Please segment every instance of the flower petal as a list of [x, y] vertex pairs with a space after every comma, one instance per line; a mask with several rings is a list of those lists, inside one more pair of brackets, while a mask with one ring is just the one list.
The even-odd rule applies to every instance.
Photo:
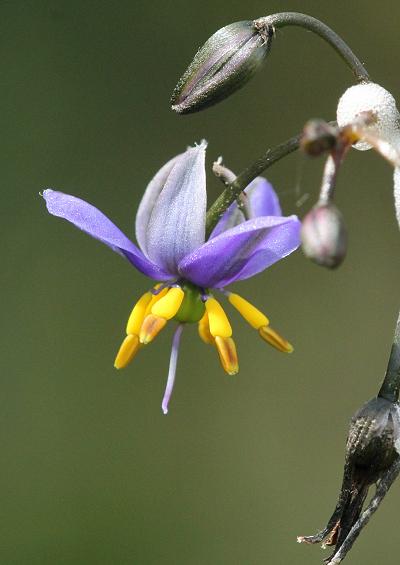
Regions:
[[167, 179], [173, 167], [181, 155], [178, 155], [170, 160], [157, 172], [148, 185], [141, 200], [136, 216], [135, 229], [137, 242], [145, 254], [146, 252], [146, 234], [152, 211], [159, 195], [164, 186]]
[[180, 260], [204, 243], [205, 233], [206, 195], [205, 160], [205, 151], [206, 143], [202, 142], [199, 146], [188, 149], [185, 153], [178, 157], [156, 201], [151, 214], [146, 235], [146, 253], [150, 260], [164, 268], [165, 271], [178, 273], [177, 266]]
[[[254, 218], [262, 216], [281, 216], [282, 214], [278, 197], [271, 184], [264, 177], [258, 177], [252, 181], [244, 191], [247, 196], [247, 205], [250, 214], [250, 218]], [[231, 228], [245, 221], [244, 216], [238, 207], [236, 200], [227, 210], [223, 215], [219, 221], [211, 234], [210, 239]]]
[[195, 284], [204, 287], [222, 287], [237, 280], [246, 279], [262, 271], [272, 264], [288, 255], [298, 247], [300, 243], [299, 233], [301, 224], [296, 216], [284, 217], [267, 216], [247, 221], [235, 227], [208, 241], [197, 250], [187, 256], [180, 262], [179, 269], [181, 275]]
[[245, 191], [248, 195], [251, 218], [254, 218], [262, 216], [282, 216], [282, 213], [278, 197], [271, 183], [266, 179], [262, 177], [258, 177], [248, 185]]
[[49, 213], [53, 215], [67, 220], [96, 239], [101, 241], [118, 253], [126, 257], [139, 271], [152, 278], [158, 280], [166, 280], [171, 279], [171, 275], [147, 259], [143, 254], [123, 233], [117, 226], [95, 207], [81, 199], [50, 189], [46, 189], [43, 194]]

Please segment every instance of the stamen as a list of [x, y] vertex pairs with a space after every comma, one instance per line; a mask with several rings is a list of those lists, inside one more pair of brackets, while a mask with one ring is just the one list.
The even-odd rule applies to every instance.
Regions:
[[258, 330], [260, 327], [269, 325], [269, 321], [267, 317], [259, 310], [249, 302], [237, 294], [233, 293], [228, 293], [228, 300], [242, 316], [253, 328]]
[[269, 326], [264, 326], [258, 329], [259, 334], [262, 339], [277, 349], [282, 352], [291, 353], [294, 349], [292, 345]]
[[228, 319], [222, 307], [219, 303], [215, 298], [209, 298], [205, 303], [206, 310], [208, 314], [209, 322], [209, 329], [212, 336], [215, 337], [219, 336], [225, 338], [231, 337], [232, 333], [232, 329]]
[[152, 299], [153, 295], [149, 290], [138, 300], [133, 309], [129, 317], [126, 328], [126, 332], [128, 335], [131, 334], [138, 335], [140, 331], [140, 328], [144, 319], [147, 307]]
[[140, 348], [140, 344], [139, 339], [137, 335], [127, 335], [121, 345], [114, 362], [114, 368], [121, 369], [127, 366], [132, 360]]
[[148, 314], [144, 320], [140, 329], [139, 338], [141, 344], [147, 344], [154, 340], [154, 339], [166, 325], [167, 321], [165, 318], [153, 315], [154, 314]]
[[209, 344], [214, 345], [215, 341], [213, 337], [210, 332], [209, 325], [209, 320], [207, 312], [205, 312], [205, 313], [201, 319], [198, 324], [198, 332], [201, 339], [207, 344]]
[[219, 356], [223, 368], [229, 375], [233, 375], [238, 373], [239, 369], [237, 353], [235, 343], [231, 337], [224, 338], [219, 336], [215, 337], [215, 343]]
[[155, 295], [152, 291], [152, 297], [148, 305], [147, 306], [145, 313], [145, 317], [149, 314], [151, 313], [151, 308], [152, 310], [153, 305], [166, 295], [169, 289], [167, 288], [162, 288], [161, 290], [157, 290], [160, 285], [155, 286], [157, 292]]
[[153, 315], [161, 317], [167, 320], [169, 320], [175, 316], [179, 309], [182, 303], [184, 296], [184, 291], [179, 287], [175, 287], [169, 289], [165, 296], [161, 298], [152, 306], [151, 311]]
[[183, 324], [179, 324], [174, 334], [171, 352], [169, 368], [167, 383], [164, 395], [162, 402], [162, 410], [165, 415], [168, 413], [168, 406], [171, 395], [173, 390], [175, 379], [178, 356], [180, 341], [183, 329]]

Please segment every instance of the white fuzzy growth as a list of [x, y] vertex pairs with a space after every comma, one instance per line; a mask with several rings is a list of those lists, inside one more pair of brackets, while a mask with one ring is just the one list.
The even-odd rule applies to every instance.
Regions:
[[[370, 132], [389, 142], [399, 138], [400, 134], [399, 123], [400, 125], [400, 116], [396, 106], [395, 98], [385, 89], [379, 85], [374, 83], [368, 83], [366, 84], [358, 84], [347, 89], [340, 99], [337, 108], [337, 122], [340, 127], [353, 123], [359, 116], [366, 112], [372, 112], [377, 121], [368, 127]], [[359, 150], [366, 150], [372, 147], [370, 144], [364, 141], [359, 141], [353, 146]]]

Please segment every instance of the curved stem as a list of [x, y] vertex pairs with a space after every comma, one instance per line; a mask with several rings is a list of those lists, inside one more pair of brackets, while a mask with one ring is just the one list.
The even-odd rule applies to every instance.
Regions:
[[206, 220], [206, 237], [208, 238], [218, 221], [227, 208], [239, 197], [241, 193], [246, 187], [253, 180], [262, 172], [284, 157], [298, 149], [302, 134], [298, 134], [272, 149], [268, 149], [264, 154], [240, 173], [236, 178], [222, 193], [212, 205], [207, 213]]
[[269, 25], [276, 29], [291, 25], [302, 27], [318, 35], [333, 47], [339, 55], [350, 68], [358, 82], [369, 82], [370, 78], [368, 73], [364, 66], [349, 47], [340, 36], [324, 23], [313, 17], [305, 14], [294, 12], [282, 12], [263, 17], [255, 21], [256, 24]]
[[397, 402], [399, 398], [400, 382], [400, 311], [396, 325], [391, 352], [385, 377], [378, 394], [378, 396], [386, 399], [392, 402]]

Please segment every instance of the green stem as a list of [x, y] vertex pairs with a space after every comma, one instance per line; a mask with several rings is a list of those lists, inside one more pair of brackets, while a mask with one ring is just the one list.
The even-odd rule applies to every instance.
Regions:
[[378, 394], [379, 397], [384, 398], [392, 402], [397, 402], [399, 398], [400, 382], [400, 312], [396, 325], [391, 352], [385, 377]]
[[263, 17], [255, 21], [255, 24], [271, 26], [275, 29], [291, 25], [298, 26], [308, 30], [316, 34], [330, 44], [344, 61], [350, 68], [358, 82], [369, 82], [370, 78], [368, 73], [364, 66], [349, 47], [340, 36], [325, 24], [314, 17], [305, 14], [294, 12], [282, 12]]
[[262, 172], [284, 157], [298, 149], [302, 133], [298, 134], [272, 149], [268, 149], [264, 154], [253, 163], [241, 172], [236, 178], [222, 193], [208, 210], [206, 218], [206, 238], [208, 238], [221, 216], [232, 203], [237, 199], [248, 184], [258, 176]]

